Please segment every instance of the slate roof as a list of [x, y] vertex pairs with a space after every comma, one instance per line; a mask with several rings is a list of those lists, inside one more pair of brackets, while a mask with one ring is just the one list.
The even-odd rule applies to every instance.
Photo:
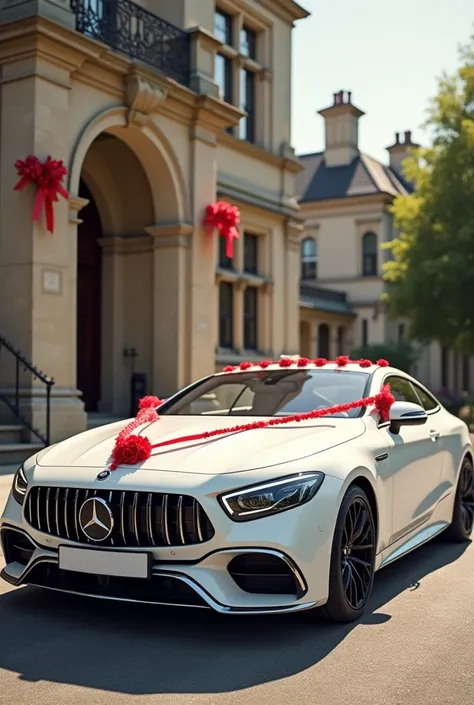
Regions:
[[399, 174], [394, 172], [390, 168], [365, 154], [361, 153], [348, 165], [328, 167], [325, 162], [324, 152], [298, 156], [304, 169], [296, 177], [296, 190], [298, 201], [301, 203], [345, 198], [363, 195], [386, 194], [395, 197], [400, 194], [406, 195], [412, 191], [411, 187]]
[[314, 283], [307, 283], [300, 282], [300, 305], [316, 310], [342, 314], [342, 315], [355, 316], [350, 303], [348, 300], [347, 293], [323, 288], [323, 287], [314, 285]]

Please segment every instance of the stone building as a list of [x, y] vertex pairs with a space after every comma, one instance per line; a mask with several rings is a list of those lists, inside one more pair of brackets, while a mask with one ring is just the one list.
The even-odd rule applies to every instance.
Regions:
[[[87, 413], [113, 417], [128, 415], [131, 402], [131, 375], [140, 372], [142, 389], [164, 396], [225, 364], [250, 357], [272, 357], [299, 350], [298, 293], [299, 251], [302, 226], [295, 194], [295, 175], [302, 169], [290, 145], [291, 47], [293, 25], [309, 14], [293, 0], [147, 0], [0, 0], [0, 342], [0, 394], [25, 422], [46, 435], [46, 385], [23, 370], [23, 360], [55, 379], [51, 392], [51, 442], [85, 429]], [[13, 191], [18, 178], [14, 162], [30, 155], [63, 160], [68, 170], [64, 185], [70, 195], [54, 204], [55, 233], [47, 233], [44, 220], [32, 221], [35, 186]], [[203, 230], [202, 221], [206, 206], [222, 199], [240, 208], [240, 233], [231, 262], [225, 257], [224, 240]], [[7, 404], [1, 405], [3, 422], [8, 421]], [[6, 341], [22, 356], [9, 351]]]

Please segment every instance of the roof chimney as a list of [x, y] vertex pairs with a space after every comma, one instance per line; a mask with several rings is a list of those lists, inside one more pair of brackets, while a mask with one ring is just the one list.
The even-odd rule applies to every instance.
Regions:
[[403, 169], [402, 162], [409, 156], [410, 150], [419, 147], [419, 145], [412, 141], [412, 131], [404, 131], [404, 141], [400, 142], [400, 132], [395, 133], [395, 143], [386, 148], [389, 153], [390, 161], [390, 168], [399, 175], [403, 176]]
[[333, 94], [333, 105], [318, 112], [325, 119], [325, 159], [327, 167], [349, 165], [358, 154], [358, 119], [365, 114], [352, 104], [352, 92], [342, 90]]

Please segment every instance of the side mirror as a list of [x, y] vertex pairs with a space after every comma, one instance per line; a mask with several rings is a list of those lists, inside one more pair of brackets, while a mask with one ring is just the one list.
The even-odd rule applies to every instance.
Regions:
[[390, 428], [390, 433], [399, 434], [401, 426], [416, 426], [425, 424], [427, 422], [428, 418], [426, 411], [418, 404], [402, 401], [395, 401], [391, 407], [389, 412]]

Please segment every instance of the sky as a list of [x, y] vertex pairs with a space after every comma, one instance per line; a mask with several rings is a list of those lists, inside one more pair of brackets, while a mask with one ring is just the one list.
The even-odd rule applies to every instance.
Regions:
[[394, 133], [412, 130], [412, 139], [421, 144], [427, 144], [427, 133], [420, 127], [426, 118], [426, 112], [430, 99], [437, 93], [437, 80], [444, 72], [453, 73], [459, 65], [458, 46], [466, 43], [474, 32], [474, 0], [398, 0], [394, 3], [385, 3], [378, 0], [299, 0], [299, 4], [312, 13], [311, 17], [297, 22], [293, 37], [292, 143], [298, 155], [321, 150], [324, 146], [323, 120], [316, 112], [333, 103], [333, 93], [342, 90], [352, 91], [352, 103], [365, 112], [359, 123], [359, 146], [362, 151], [384, 162], [389, 161], [385, 147], [394, 142]]

